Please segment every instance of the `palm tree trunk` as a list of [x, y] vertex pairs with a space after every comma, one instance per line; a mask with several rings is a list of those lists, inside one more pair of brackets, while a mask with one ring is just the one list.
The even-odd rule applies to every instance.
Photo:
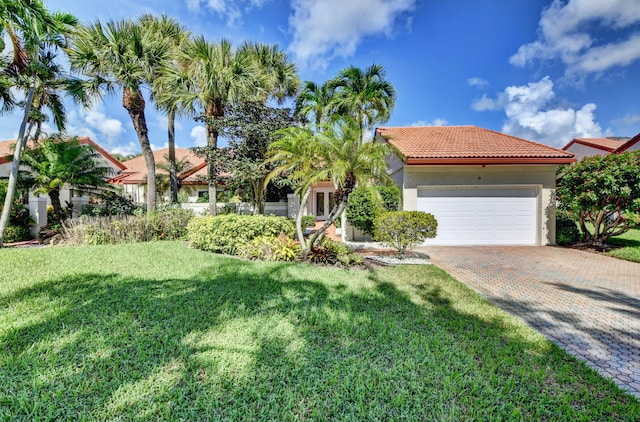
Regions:
[[300, 201], [298, 212], [296, 218], [296, 227], [298, 239], [300, 243], [302, 249], [305, 254], [307, 250], [307, 246], [302, 228], [302, 218], [307, 205], [308, 200], [311, 194], [311, 188], [308, 188], [304, 193]]
[[[216, 163], [208, 162], [207, 167], [209, 183], [208, 189], [209, 195], [209, 214], [214, 217], [217, 213], [217, 199], [216, 184], [218, 177], [216, 167]], [[207, 139], [207, 146], [214, 150], [217, 149], [218, 130], [207, 121], [206, 125]], [[224, 114], [224, 108], [222, 104], [211, 102], [206, 106], [205, 114], [209, 119], [217, 117], [222, 117]]]
[[168, 116], [168, 141], [169, 169], [169, 173], [171, 197], [171, 203], [178, 203], [178, 181], [176, 169], [175, 140], [175, 111], [169, 111]]
[[61, 223], [64, 221], [65, 217], [60, 201], [60, 192], [58, 188], [56, 188], [49, 191], [48, 194], [53, 208], [54, 214], [59, 222], [57, 223]]
[[13, 205], [13, 197], [15, 194], [17, 183], [17, 179], [20, 162], [21, 157], [25, 142], [25, 136], [26, 128], [35, 92], [37, 75], [34, 72], [31, 86], [26, 99], [23, 117], [16, 142], [12, 165], [9, 177], [7, 190], [4, 205], [0, 219], [0, 248], [2, 247], [12, 205]]
[[147, 213], [153, 212], [155, 208], [156, 188], [155, 165], [155, 161], [148, 136], [148, 130], [144, 111], [145, 105], [145, 101], [139, 89], [123, 88], [123, 107], [128, 111], [138, 137], [144, 158], [147, 170], [147, 188], [146, 197]]

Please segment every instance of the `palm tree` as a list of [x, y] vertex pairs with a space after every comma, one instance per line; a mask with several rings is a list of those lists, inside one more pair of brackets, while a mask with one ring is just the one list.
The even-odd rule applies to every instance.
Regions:
[[294, 114], [314, 123], [318, 126], [323, 122], [327, 122], [333, 113], [334, 103], [334, 88], [332, 82], [328, 81], [321, 85], [319, 85], [311, 81], [306, 81], [303, 88], [296, 98]]
[[55, 216], [60, 223], [66, 218], [60, 201], [60, 191], [63, 186], [68, 185], [85, 192], [100, 193], [109, 190], [109, 184], [105, 181], [112, 173], [112, 169], [104, 164], [99, 160], [100, 155], [91, 145], [79, 145], [77, 138], [64, 140], [58, 136], [53, 136], [46, 139], [34, 148], [25, 149], [24, 156], [24, 164], [30, 167], [32, 178], [29, 182], [35, 189], [35, 194], [46, 194], [50, 197]]
[[155, 205], [155, 163], [149, 140], [145, 112], [145, 101], [142, 90], [156, 73], [157, 69], [163, 65], [171, 51], [171, 45], [163, 38], [140, 23], [126, 20], [122, 21], [109, 21], [104, 27], [100, 21], [80, 28], [74, 38], [72, 47], [68, 50], [72, 70], [79, 72], [88, 78], [81, 84], [90, 96], [87, 101], [101, 97], [103, 92], [110, 94], [115, 92], [116, 87], [121, 87], [123, 96], [122, 105], [129, 113], [141, 147], [149, 177], [146, 202], [148, 212], [153, 212]]
[[168, 174], [158, 173], [156, 174], [157, 182], [157, 192], [160, 194], [172, 189], [171, 174], [172, 168], [176, 175], [176, 185], [177, 191], [175, 200], [170, 200], [174, 203], [177, 203], [177, 194], [182, 187], [182, 181], [178, 176], [188, 171], [194, 167], [186, 157], [179, 160], [175, 160], [175, 150], [174, 152], [174, 157], [172, 162], [170, 154], [164, 155], [164, 162], [157, 163], [157, 168], [165, 171]]
[[[203, 110], [207, 136], [207, 147], [215, 152], [209, 155], [214, 157], [219, 133], [215, 120], [223, 116], [227, 105], [244, 101], [265, 101], [270, 97], [278, 99], [285, 97], [293, 92], [293, 87], [297, 88], [297, 78], [294, 67], [288, 63], [288, 58], [275, 47], [271, 48], [260, 45], [245, 43], [241, 48], [234, 50], [230, 42], [223, 38], [220, 42], [210, 42], [201, 36], [188, 41], [181, 50], [185, 71], [181, 80], [183, 84], [180, 103], [186, 109], [192, 111], [197, 107]], [[216, 182], [217, 178], [216, 165], [208, 158], [209, 194], [209, 211], [212, 216], [216, 214]]]
[[141, 24], [160, 37], [165, 39], [167, 43], [172, 49], [167, 58], [167, 62], [159, 68], [153, 78], [152, 89], [152, 95], [157, 107], [167, 113], [167, 127], [169, 156], [168, 161], [168, 168], [171, 197], [171, 202], [177, 203], [179, 187], [178, 171], [176, 167], [175, 146], [175, 122], [176, 114], [187, 114], [188, 108], [180, 108], [180, 96], [176, 94], [175, 85], [181, 85], [184, 74], [180, 68], [181, 64], [178, 58], [178, 52], [180, 48], [190, 37], [190, 32], [176, 20], [163, 14], [159, 17], [152, 15], [143, 15], [140, 19]]
[[[66, 48], [68, 36], [77, 23], [77, 19], [70, 14], [59, 12], [50, 13], [39, 0], [4, 2], [0, 5], [0, 19], [4, 29], [8, 32], [14, 46], [14, 59], [9, 70], [15, 74], [30, 74], [31, 81], [28, 86], [23, 115], [16, 142], [3, 210], [0, 219], [0, 248], [2, 245], [17, 184], [19, 166], [26, 138], [26, 130], [35, 94], [38, 77], [39, 58], [44, 50]], [[21, 35], [21, 39], [17, 36], [18, 31]]]
[[[308, 250], [319, 244], [326, 230], [345, 210], [350, 194], [357, 185], [365, 186], [374, 183], [392, 183], [386, 171], [386, 158], [389, 152], [387, 144], [374, 142], [362, 142], [362, 132], [358, 123], [349, 118], [342, 118], [329, 125], [322, 125], [319, 131], [315, 132], [308, 128], [289, 128], [280, 132], [281, 138], [270, 146], [271, 160], [279, 164], [269, 177], [284, 173], [298, 183], [297, 193], [302, 195], [299, 215], [297, 219], [298, 236], [304, 250]], [[306, 206], [312, 186], [322, 180], [332, 180], [335, 188], [335, 204], [330, 211], [326, 221], [316, 233], [312, 235], [306, 245], [301, 233], [301, 223], [303, 210]]]
[[385, 79], [386, 73], [381, 65], [373, 65], [364, 70], [351, 66], [341, 71], [331, 83], [335, 89], [334, 97], [336, 109], [340, 115], [352, 117], [359, 124], [364, 136], [364, 131], [376, 123], [383, 123], [387, 121], [395, 104], [396, 92], [393, 86]]
[[316, 134], [308, 127], [300, 127], [294, 126], [276, 132], [277, 139], [269, 145], [267, 163], [273, 164], [274, 168], [265, 179], [265, 186], [277, 175], [285, 175], [296, 187], [294, 192], [301, 198], [296, 220], [297, 237], [303, 250], [308, 250], [303, 234], [302, 225], [302, 218], [312, 190], [313, 185], [323, 180], [327, 180], [329, 176], [328, 168], [318, 159], [321, 153], [318, 149], [320, 144], [316, 138]]

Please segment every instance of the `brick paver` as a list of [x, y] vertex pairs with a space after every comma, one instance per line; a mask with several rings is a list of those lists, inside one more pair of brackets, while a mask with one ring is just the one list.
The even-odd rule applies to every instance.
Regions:
[[579, 250], [551, 247], [420, 247], [419, 251], [428, 254], [433, 262], [501, 308], [520, 318], [572, 354], [579, 358], [624, 389], [640, 398], [640, 264], [620, 260]]

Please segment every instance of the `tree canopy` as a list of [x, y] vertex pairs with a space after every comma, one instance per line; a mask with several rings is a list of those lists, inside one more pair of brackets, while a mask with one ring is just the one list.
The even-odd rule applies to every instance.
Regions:
[[640, 152], [628, 152], [626, 153], [586, 157], [579, 162], [560, 168], [557, 195], [561, 208], [567, 210], [578, 223], [585, 241], [592, 244], [604, 244], [610, 237], [620, 235], [639, 223], [640, 202]]

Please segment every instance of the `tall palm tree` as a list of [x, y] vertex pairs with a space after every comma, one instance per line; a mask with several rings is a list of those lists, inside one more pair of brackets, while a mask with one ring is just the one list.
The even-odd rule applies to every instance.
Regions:
[[334, 99], [334, 87], [330, 80], [321, 85], [319, 85], [311, 81], [306, 81], [301, 91], [296, 98], [294, 113], [298, 116], [319, 125], [323, 122], [327, 122], [329, 117], [332, 115], [335, 102]]
[[14, 46], [14, 58], [10, 71], [16, 74], [29, 74], [31, 79], [28, 88], [21, 122], [17, 137], [4, 205], [0, 219], [0, 248], [2, 245], [16, 188], [21, 157], [25, 142], [27, 125], [36, 90], [38, 79], [38, 70], [40, 56], [43, 51], [59, 49], [67, 46], [67, 38], [77, 23], [77, 18], [67, 13], [59, 12], [49, 13], [40, 0], [21, 0], [10, 2], [3, 2], [0, 6], [0, 20], [4, 29], [8, 32]]
[[124, 20], [122, 21], [108, 21], [105, 26], [99, 21], [80, 28], [74, 38], [69, 52], [69, 56], [72, 70], [81, 73], [87, 78], [81, 85], [88, 93], [88, 101], [102, 97], [102, 93], [113, 94], [118, 86], [122, 91], [122, 103], [131, 119], [141, 147], [149, 177], [146, 198], [147, 212], [152, 212], [155, 207], [155, 163], [149, 140], [145, 112], [145, 100], [141, 89], [147, 85], [157, 70], [165, 62], [172, 46], [164, 39], [138, 22]]
[[[185, 68], [183, 83], [181, 104], [188, 110], [202, 109], [207, 133], [207, 147], [216, 151], [219, 132], [214, 119], [224, 116], [226, 105], [244, 101], [265, 101], [270, 97], [278, 98], [286, 96], [294, 85], [289, 75], [294, 68], [288, 65], [286, 55], [251, 44], [246, 44], [238, 49], [234, 49], [229, 41], [223, 39], [219, 42], [211, 42], [200, 36], [188, 41], [180, 51]], [[217, 175], [215, 163], [208, 162], [209, 188], [209, 211], [211, 215], [216, 215], [216, 185]], [[278, 65], [282, 65], [282, 72], [278, 78], [273, 76], [273, 69], [279, 69]], [[259, 52], [264, 53], [261, 59]]]
[[374, 64], [364, 70], [351, 66], [341, 71], [331, 83], [335, 88], [334, 98], [337, 112], [342, 115], [351, 117], [359, 124], [364, 136], [364, 131], [376, 123], [383, 123], [387, 121], [395, 104], [396, 92], [392, 84], [385, 79], [386, 73], [382, 66]]
[[86, 192], [99, 193], [109, 190], [109, 184], [105, 181], [112, 173], [112, 169], [99, 161], [100, 154], [90, 145], [79, 145], [77, 138], [64, 140], [58, 136], [53, 136], [46, 139], [34, 148], [26, 149], [23, 158], [26, 165], [30, 167], [30, 172], [33, 176], [30, 185], [36, 188], [35, 193], [47, 194], [50, 198], [56, 218], [61, 223], [65, 217], [60, 200], [60, 191], [65, 184]]
[[176, 94], [175, 85], [182, 85], [182, 79], [185, 75], [178, 57], [179, 48], [191, 37], [190, 32], [176, 20], [165, 15], [158, 16], [146, 14], [140, 18], [141, 24], [159, 37], [164, 38], [171, 49], [163, 66], [159, 67], [153, 78], [152, 89], [152, 96], [155, 101], [157, 108], [166, 112], [167, 116], [168, 169], [171, 195], [171, 202], [177, 203], [179, 187], [178, 171], [176, 166], [175, 145], [175, 124], [176, 114], [188, 114], [188, 108], [180, 108], [180, 96]]

